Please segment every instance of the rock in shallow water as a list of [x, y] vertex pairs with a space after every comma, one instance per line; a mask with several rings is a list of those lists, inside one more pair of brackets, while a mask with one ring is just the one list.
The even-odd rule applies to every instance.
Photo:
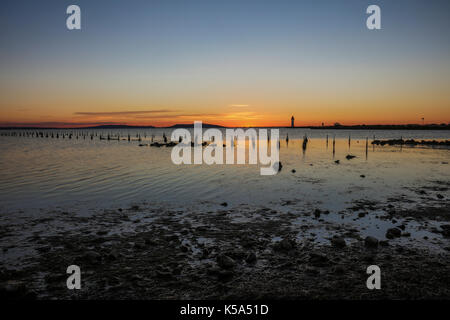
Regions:
[[390, 239], [394, 239], [394, 238], [402, 236], [401, 235], [401, 230], [397, 228], [391, 228], [387, 230], [386, 234], [386, 238]]
[[378, 239], [375, 238], [370, 236], [367, 236], [365, 239], [365, 246], [369, 248], [377, 248], [379, 243]]
[[336, 237], [331, 239], [331, 244], [335, 247], [339, 248], [343, 248], [346, 247], [346, 242], [344, 238]]
[[450, 225], [442, 225], [440, 226], [443, 231], [442, 232], [443, 237], [448, 238], [450, 238]]
[[315, 209], [314, 214], [315, 217], [318, 218], [319, 218], [321, 214], [321, 210], [319, 209]]

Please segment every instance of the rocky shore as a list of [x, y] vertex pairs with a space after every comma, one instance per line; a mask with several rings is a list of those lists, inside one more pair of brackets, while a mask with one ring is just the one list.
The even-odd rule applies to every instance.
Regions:
[[406, 139], [408, 140], [400, 139], [391, 139], [389, 140], [375, 140], [371, 142], [374, 145], [380, 145], [382, 146], [387, 145], [391, 146], [395, 145], [416, 146], [434, 146], [449, 147], [450, 145], [450, 140], [439, 140], [441, 141], [433, 140], [422, 140]]
[[[286, 202], [275, 208], [241, 205], [234, 207], [225, 203], [197, 208], [171, 208], [145, 203], [117, 209], [76, 211], [54, 210], [39, 214], [15, 213], [14, 221], [11, 215], [2, 215], [0, 234], [2, 257], [0, 273], [0, 294], [3, 299], [266, 299], [450, 299], [450, 208], [446, 197], [438, 209], [422, 207], [415, 210], [403, 210], [400, 202], [376, 203], [362, 200], [351, 204], [347, 210], [336, 212], [321, 208], [313, 210], [296, 208], [294, 203]], [[82, 290], [68, 290], [66, 286], [66, 268], [73, 263], [81, 268]], [[367, 275], [366, 270], [369, 265], [378, 265], [381, 269], [381, 290], [368, 290], [366, 286]], [[379, 237], [367, 235], [367, 226], [357, 221], [366, 221], [382, 229]]]

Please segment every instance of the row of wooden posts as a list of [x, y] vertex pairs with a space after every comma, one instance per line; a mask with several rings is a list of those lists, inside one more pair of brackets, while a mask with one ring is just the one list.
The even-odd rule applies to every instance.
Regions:
[[[92, 140], [97, 136], [100, 140], [117, 141], [121, 141], [121, 134], [115, 135], [109, 133], [105, 135], [97, 132], [93, 133], [88, 133], [84, 132], [80, 133], [75, 133], [71, 132], [67, 133], [54, 132], [34, 131], [26, 131], [22, 132], [11, 131], [7, 132], [0, 132], [0, 136], [9, 136], [30, 137], [43, 138], [82, 139], [88, 139]], [[136, 134], [134, 140], [129, 133], [122, 140], [133, 141], [142, 141], [141, 134]], [[310, 141], [306, 135], [303, 137], [302, 148], [304, 150], [306, 150], [308, 141]], [[333, 151], [333, 155], [335, 152], [335, 136], [333, 136], [332, 143]], [[365, 148], [367, 154], [368, 150], [368, 137], [364, 140], [366, 141]], [[329, 136], [327, 133], [326, 138], [326, 143], [327, 149], [329, 144]], [[163, 132], [163, 139], [166, 144], [167, 142], [167, 136]], [[351, 137], [349, 134], [348, 141], [349, 149], [351, 145]], [[151, 134], [151, 139], [152, 143], [154, 141], [155, 135]], [[286, 137], [286, 143], [290, 142], [288, 134]], [[144, 138], [147, 138], [147, 134], [144, 134]], [[373, 136], [373, 140], [375, 140], [375, 136]], [[268, 142], [270, 138], [268, 135]]]
[[[85, 133], [87, 132], [79, 133], [75, 133], [71, 132], [67, 133], [54, 132], [32, 131], [17, 132], [15, 131], [11, 131], [7, 132], [0, 132], [0, 136], [25, 137], [38, 138], [71, 139], [81, 139], [85, 140], [88, 139], [93, 140], [95, 136], [102, 140], [113, 140], [120, 141], [121, 139], [120, 134], [114, 135], [109, 133], [104, 135], [105, 134], [94, 132], [96, 133]], [[122, 140], [135, 141], [142, 141], [141, 134], [136, 134], [136, 139], [133, 139], [131, 135], [129, 134], [122, 139]], [[164, 142], [167, 142], [167, 138], [164, 132], [163, 137]], [[151, 135], [151, 141], [153, 142], [155, 135]], [[148, 138], [146, 134], [144, 134], [144, 138]]]

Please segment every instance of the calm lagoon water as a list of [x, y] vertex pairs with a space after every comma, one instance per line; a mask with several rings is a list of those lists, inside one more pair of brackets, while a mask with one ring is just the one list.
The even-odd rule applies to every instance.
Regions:
[[[32, 208], [67, 207], [81, 205], [104, 208], [142, 202], [168, 203], [180, 206], [202, 203], [219, 204], [226, 201], [230, 206], [243, 204], [267, 206], [279, 204], [287, 200], [296, 202], [303, 206], [320, 206], [339, 211], [355, 200], [382, 200], [396, 196], [418, 196], [412, 189], [438, 181], [450, 182], [450, 150], [425, 147], [371, 146], [373, 135], [378, 139], [404, 138], [425, 139], [450, 139], [450, 131], [385, 131], [280, 129], [280, 160], [283, 165], [282, 171], [274, 176], [261, 176], [258, 165], [174, 165], [171, 160], [171, 148], [138, 147], [140, 143], [147, 143], [153, 134], [155, 141], [162, 141], [163, 132], [169, 137], [172, 129], [119, 130], [98, 130], [52, 131], [62, 133], [74, 132], [73, 139], [0, 136], [0, 209], [9, 210]], [[122, 136], [120, 141], [99, 140], [100, 135]], [[76, 139], [75, 134], [98, 133], [93, 139], [80, 137]], [[306, 150], [302, 151], [302, 139], [305, 134], [310, 138]], [[129, 133], [134, 140], [140, 134], [143, 142], [123, 140]], [[336, 137], [335, 153], [333, 155], [332, 136]], [[350, 161], [345, 158], [348, 153], [357, 156]], [[367, 153], [365, 138], [370, 138]], [[289, 134], [289, 144], [284, 140]], [[330, 138], [327, 147], [326, 135]], [[348, 140], [349, 134], [351, 138], [350, 146]], [[341, 160], [337, 165], [334, 160]]]

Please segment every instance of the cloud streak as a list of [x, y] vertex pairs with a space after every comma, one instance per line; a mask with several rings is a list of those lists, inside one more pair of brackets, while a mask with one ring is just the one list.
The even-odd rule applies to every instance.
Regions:
[[196, 118], [205, 117], [220, 117], [224, 115], [225, 114], [215, 113], [207, 113], [201, 114], [203, 113], [200, 113], [196, 114], [180, 114], [160, 115], [148, 116], [142, 115], [138, 115], [133, 118], [138, 119], [149, 119], [147, 120], [156, 119], [163, 119], [183, 118], [187, 118], [198, 117]]
[[154, 110], [134, 111], [126, 111], [106, 112], [75, 112], [74, 115], [87, 116], [116, 116], [139, 115], [144, 114], [163, 113], [167, 113], [176, 112], [176, 110], [161, 109], [159, 110]]
[[230, 107], [239, 108], [243, 108], [251, 106], [247, 104], [232, 104], [230, 105], [228, 106]]
[[52, 128], [56, 128], [77, 127], [87, 126], [110, 125], [119, 125], [124, 123], [118, 122], [63, 122], [53, 121], [55, 122], [0, 122], [0, 127], [33, 127]]

